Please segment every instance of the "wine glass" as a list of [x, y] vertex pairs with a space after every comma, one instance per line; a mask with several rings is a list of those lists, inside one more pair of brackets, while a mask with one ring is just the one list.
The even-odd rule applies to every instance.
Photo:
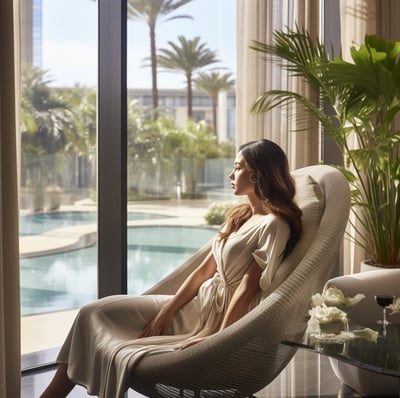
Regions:
[[383, 308], [383, 320], [378, 320], [377, 322], [378, 324], [387, 325], [390, 323], [386, 318], [386, 307], [393, 303], [395, 298], [393, 295], [381, 294], [376, 294], [375, 296], [375, 300], [377, 304]]

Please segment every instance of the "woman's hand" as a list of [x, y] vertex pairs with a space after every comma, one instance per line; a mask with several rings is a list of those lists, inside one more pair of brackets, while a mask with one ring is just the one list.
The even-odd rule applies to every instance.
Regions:
[[165, 335], [170, 334], [170, 330], [172, 323], [173, 316], [173, 312], [170, 310], [168, 305], [164, 305], [158, 313], [144, 330], [141, 336], [142, 338], [147, 337]]
[[213, 276], [216, 271], [216, 263], [211, 251], [210, 251], [198, 268], [191, 273], [168, 303], [163, 306], [158, 313], [145, 329], [141, 337], [146, 337], [164, 335], [170, 334], [170, 328], [172, 324], [173, 316], [178, 310], [192, 299], [197, 293], [202, 283]]

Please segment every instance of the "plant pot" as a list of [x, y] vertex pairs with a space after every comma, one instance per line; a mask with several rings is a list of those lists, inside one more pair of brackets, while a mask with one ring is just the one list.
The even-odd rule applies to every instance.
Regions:
[[364, 272], [376, 270], [388, 269], [399, 268], [399, 266], [393, 265], [384, 265], [386, 266], [379, 265], [374, 262], [371, 260], [362, 260], [360, 264], [360, 272]]

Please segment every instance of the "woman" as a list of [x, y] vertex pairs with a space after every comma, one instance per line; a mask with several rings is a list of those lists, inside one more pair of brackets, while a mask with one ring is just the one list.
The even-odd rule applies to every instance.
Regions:
[[290, 174], [286, 156], [280, 147], [265, 139], [248, 143], [240, 147], [229, 176], [234, 194], [247, 196], [249, 202], [233, 208], [212, 244], [211, 250], [196, 270], [191, 273], [174, 296], [160, 295], [131, 297], [127, 296], [113, 296], [98, 300], [81, 309], [58, 356], [58, 368], [52, 381], [41, 397], [66, 397], [75, 384], [85, 385], [89, 393], [109, 398], [120, 397], [129, 386], [129, 374], [133, 366], [144, 355], [167, 350], [184, 349], [229, 326], [258, 304], [261, 296], [260, 279], [271, 281], [280, 263], [291, 251], [301, 235], [301, 211], [294, 201], [295, 191], [294, 182]]

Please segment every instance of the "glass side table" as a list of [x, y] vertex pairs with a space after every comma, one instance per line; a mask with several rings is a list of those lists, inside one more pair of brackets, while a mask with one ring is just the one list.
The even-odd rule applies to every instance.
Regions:
[[[324, 355], [329, 357], [334, 371], [341, 381], [355, 390], [365, 395], [375, 395], [382, 392], [382, 396], [397, 396], [400, 398], [400, 324], [391, 324], [386, 326], [386, 329], [378, 325], [367, 326], [380, 332], [376, 342], [370, 341], [363, 338], [355, 338], [340, 342], [330, 339], [326, 341], [313, 338], [307, 334], [303, 342], [297, 342], [285, 340], [282, 344], [296, 347]], [[371, 394], [369, 392], [371, 382], [374, 390]], [[351, 330], [360, 329], [357, 327], [351, 327]], [[387, 390], [387, 394], [383, 394], [383, 390]]]

